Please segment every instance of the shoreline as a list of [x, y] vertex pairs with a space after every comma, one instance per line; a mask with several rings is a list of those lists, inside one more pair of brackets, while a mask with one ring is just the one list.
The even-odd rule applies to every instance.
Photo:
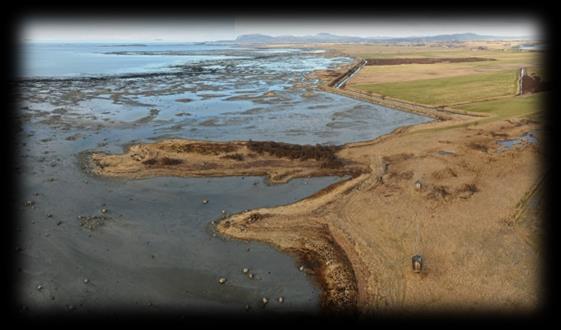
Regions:
[[[472, 200], [495, 195], [504, 187], [504, 181], [487, 184], [497, 180], [493, 176], [497, 170], [504, 176], [516, 178], [521, 173], [513, 164], [523, 164], [535, 154], [535, 148], [527, 143], [504, 154], [498, 154], [492, 132], [499, 130], [509, 137], [516, 137], [526, 130], [535, 128], [536, 124], [526, 120], [516, 120], [511, 124], [503, 120], [479, 125], [469, 125], [483, 116], [424, 108], [425, 113], [438, 121], [397, 128], [392, 132], [371, 140], [342, 144], [337, 156], [363, 169], [350, 179], [340, 181], [290, 205], [248, 211], [229, 216], [218, 223], [216, 228], [223, 236], [244, 240], [256, 240], [270, 244], [283, 251], [296, 256], [306, 267], [322, 288], [322, 310], [349, 312], [361, 312], [394, 310], [398, 306], [405, 309], [419, 303], [430, 301], [418, 288], [410, 289], [411, 297], [407, 301], [403, 286], [408, 286], [391, 278], [395, 276], [414, 282], [427, 279], [427, 272], [418, 277], [406, 274], [406, 260], [397, 265], [387, 260], [401, 260], [408, 254], [402, 245], [411, 243], [412, 238], [410, 232], [402, 232], [406, 243], [395, 243], [397, 234], [388, 230], [372, 237], [358, 231], [362, 222], [350, 223], [358, 217], [372, 217], [371, 212], [366, 212], [372, 201], [387, 213], [378, 224], [389, 225], [389, 220], [401, 213], [411, 216], [410, 210], [398, 210], [395, 206], [418, 206], [423, 214], [429, 215], [436, 209], [445, 209], [447, 214], [473, 209]], [[275, 183], [285, 182], [296, 177], [331, 175], [335, 172], [320, 171], [316, 164], [298, 164], [295, 172], [275, 177], [275, 169], [287, 164], [283, 163], [259, 169], [253, 167], [247, 172], [237, 170], [233, 167], [219, 168], [214, 175], [266, 175]], [[520, 193], [533, 179], [528, 171], [508, 200], [501, 201], [498, 211], [491, 211], [493, 219], [502, 217]], [[429, 136], [433, 143], [420, 144], [408, 133], [429, 131], [433, 128], [449, 129], [446, 133], [434, 132]], [[208, 176], [210, 172], [194, 169], [190, 172], [175, 168], [171, 173], [184, 176]], [[458, 298], [442, 298], [443, 294], [437, 281], [429, 285], [435, 295], [445, 300], [444, 306]], [[455, 146], [453, 160], [441, 160], [444, 156], [434, 156], [434, 152], [446, 152], [449, 145]], [[421, 193], [411, 191], [412, 182], [420, 177], [424, 183]], [[459, 291], [469, 305], [477, 302], [470, 290]], [[444, 254], [434, 251], [427, 256], [453, 264]], [[394, 246], [380, 256], [368, 256], [367, 251], [387, 250], [385, 244]], [[169, 174], [166, 163], [161, 168], [149, 174], [155, 176]], [[324, 70], [318, 70], [310, 74], [326, 78], [330, 76]], [[503, 164], [508, 170], [487, 167], [489, 163]], [[141, 169], [133, 169], [131, 178], [142, 177]], [[436, 238], [446, 245], [455, 245], [444, 236]], [[209, 143], [228, 146], [240, 143], [239, 141]], [[429, 273], [439, 274], [437, 266], [429, 264]], [[393, 204], [384, 207], [386, 195], [393, 198]], [[413, 223], [411, 218], [401, 219], [405, 228]], [[416, 105], [407, 105], [402, 111], [421, 113], [412, 110]], [[359, 203], [353, 210], [344, 209], [349, 203]], [[494, 224], [481, 223], [482, 228], [495, 229]], [[428, 163], [419, 169], [414, 160]], [[255, 220], [250, 216], [256, 213], [266, 215]], [[468, 283], [474, 280], [473, 275], [464, 275]], [[499, 298], [489, 296], [485, 302], [489, 303]], [[154, 146], [174, 140], [164, 140], [150, 145]], [[517, 292], [512, 296], [520, 298], [521, 292]], [[202, 141], [182, 140], [190, 143]], [[369, 99], [361, 100], [379, 104]], [[130, 149], [123, 154], [130, 156]], [[388, 284], [390, 288], [384, 288], [382, 284]], [[455, 271], [454, 276], [463, 276]], [[323, 90], [323, 83], [317, 87]]]

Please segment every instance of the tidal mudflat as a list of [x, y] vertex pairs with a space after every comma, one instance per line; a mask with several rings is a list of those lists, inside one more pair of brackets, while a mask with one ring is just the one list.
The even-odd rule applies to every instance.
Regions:
[[[98, 72], [81, 72], [42, 68], [29, 71], [18, 83], [19, 160], [16, 169], [21, 182], [18, 224], [19, 291], [24, 305], [30, 310], [65, 309], [71, 311], [126, 307], [154, 310], [177, 308], [243, 311], [319, 311], [319, 288], [300, 268], [295, 259], [266, 245], [226, 239], [214, 232], [212, 222], [243, 210], [288, 204], [304, 198], [342, 179], [338, 176], [295, 179], [279, 185], [270, 185], [261, 177], [186, 178], [172, 177], [147, 178], [139, 180], [109, 179], [91, 175], [84, 169], [83, 154], [91, 152], [119, 153], [130, 144], [172, 138], [220, 141], [240, 140], [273, 141], [306, 144], [339, 144], [372, 139], [401, 126], [427, 122], [427, 118], [320, 91], [309, 75], [314, 70], [327, 69], [351, 63], [352, 58], [325, 54], [314, 49], [264, 49], [232, 47], [194, 48], [176, 46], [140, 49], [136, 46], [89, 47], [83, 50], [91, 61], [103, 62], [106, 55], [120, 64], [100, 65]], [[127, 58], [135, 63], [126, 70], [118, 69]]]

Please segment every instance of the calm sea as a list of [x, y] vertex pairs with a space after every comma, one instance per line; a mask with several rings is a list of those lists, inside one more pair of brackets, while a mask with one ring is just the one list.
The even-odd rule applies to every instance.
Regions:
[[[18, 75], [25, 78], [38, 77], [62, 77], [89, 76], [136, 73], [158, 72], [170, 70], [177, 70], [172, 66], [209, 60], [215, 60], [233, 58], [238, 57], [212, 53], [232, 49], [231, 45], [204, 44], [200, 43], [168, 44], [128, 44], [70, 43], [24, 43], [20, 49], [20, 66]], [[152, 55], [142, 55], [137, 52], [181, 52], [185, 55]], [[115, 52], [134, 52], [138, 54], [110, 54]]]

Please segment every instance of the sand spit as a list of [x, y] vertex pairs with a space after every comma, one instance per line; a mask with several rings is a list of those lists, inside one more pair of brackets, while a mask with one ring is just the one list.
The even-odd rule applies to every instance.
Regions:
[[[540, 177], [539, 146], [523, 142], [506, 151], [500, 150], [499, 139], [514, 138], [539, 127], [537, 123], [523, 118], [455, 127], [455, 121], [425, 124], [409, 129], [401, 129], [373, 141], [345, 145], [332, 150], [343, 166], [322, 167], [323, 161], [312, 158], [291, 158], [295, 155], [252, 151], [246, 142], [211, 142], [167, 140], [152, 144], [133, 145], [123, 155], [91, 154], [92, 172], [101, 175], [131, 178], [161, 175], [200, 176], [237, 175], [267, 175], [272, 182], [284, 182], [295, 177], [318, 175], [353, 174], [352, 178], [336, 184], [294, 204], [239, 213], [223, 219], [217, 226], [218, 232], [233, 238], [266, 242], [299, 257], [306, 271], [317, 278], [323, 289], [322, 306], [324, 310], [372, 312], [456, 309], [461, 310], [517, 309], [528, 310], [536, 307], [538, 300], [538, 254], [527, 242], [536, 224], [512, 222], [517, 206]], [[411, 271], [411, 255], [422, 254], [426, 262], [420, 275]], [[416, 182], [421, 182], [421, 189], [416, 189]]]
[[159, 176], [267, 176], [269, 183], [283, 183], [297, 177], [357, 175], [368, 170], [365, 166], [340, 159], [337, 155], [340, 148], [332, 146], [306, 146], [283, 143], [248, 141], [226, 142], [213, 142], [173, 139], [170, 139], [151, 144], [140, 144], [129, 146], [125, 154], [115, 155], [100, 153], [92, 153], [86, 158], [86, 166], [93, 174], [115, 177], [123, 177], [131, 179]]

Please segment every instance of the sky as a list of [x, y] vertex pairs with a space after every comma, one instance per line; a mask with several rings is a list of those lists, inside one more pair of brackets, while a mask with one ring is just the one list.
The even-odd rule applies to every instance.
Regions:
[[125, 42], [145, 41], [197, 42], [235, 39], [238, 35], [258, 33], [275, 36], [282, 35], [314, 35], [318, 33], [330, 33], [340, 35], [370, 37], [402, 37], [473, 32], [480, 34], [510, 37], [519, 36], [540, 37], [540, 23], [531, 17], [476, 17], [472, 18], [396, 17], [358, 17], [305, 18], [269, 17], [265, 18], [247, 17], [228, 17], [190, 17], [158, 19], [148, 17], [144, 19], [94, 18], [80, 19], [37, 17], [23, 20], [20, 27], [20, 36], [22, 40], [42, 42]]

